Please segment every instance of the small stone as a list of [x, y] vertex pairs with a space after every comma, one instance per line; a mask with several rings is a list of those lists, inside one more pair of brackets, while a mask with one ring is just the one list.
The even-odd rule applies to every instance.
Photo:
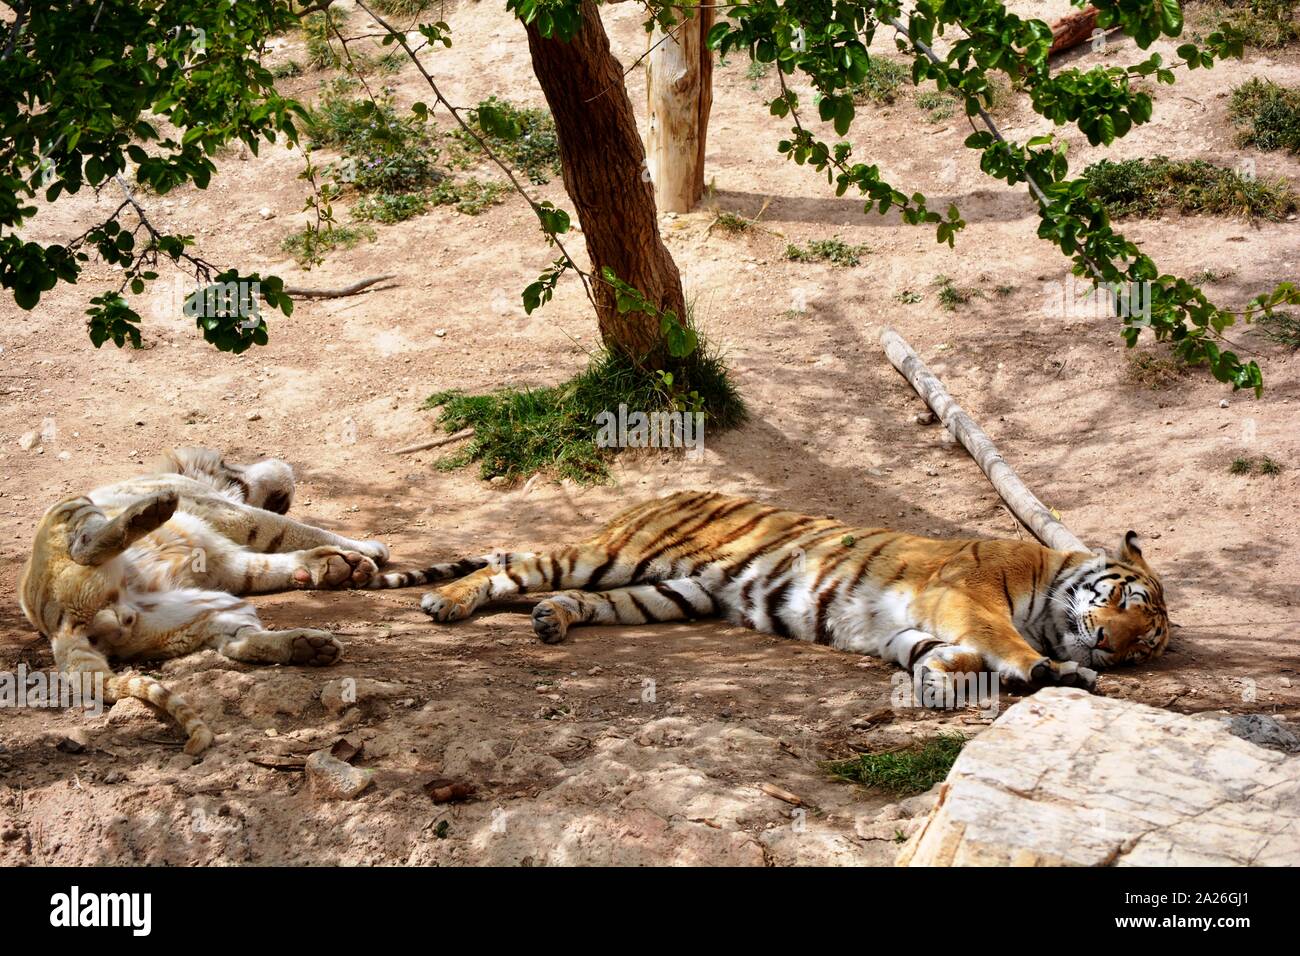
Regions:
[[322, 750], [311, 753], [305, 764], [306, 775], [311, 792], [316, 798], [321, 800], [354, 799], [371, 786], [374, 777], [370, 771], [352, 766], [330, 755], [328, 751]]
[[110, 785], [120, 783], [126, 779], [125, 773], [119, 770], [112, 770], [107, 773], [103, 779], [103, 783]]
[[81, 730], [74, 730], [59, 738], [55, 744], [55, 748], [63, 753], [76, 754], [83, 753], [89, 743], [87, 735]]
[[268, 207], [262, 207], [259, 211], [259, 216], [264, 220], [268, 220], [275, 217], [275, 212]]
[[259, 412], [250, 412], [247, 417], [247, 421], [251, 422], [255, 422], [260, 420], [262, 416]]
[[1230, 402], [1226, 399], [1221, 399], [1219, 402], [1219, 407], [1222, 409], [1226, 409], [1230, 407]]
[[62, 461], [70, 460], [71, 456], [70, 452], [66, 451], [63, 451], [58, 454], [57, 458]]
[[917, 425], [930, 425], [937, 422], [937, 416], [931, 411], [925, 411], [916, 415], [914, 419]]
[[19, 447], [23, 450], [31, 450], [36, 444], [40, 437], [38, 431], [33, 430], [23, 434], [18, 440]]
[[445, 328], [435, 330], [435, 336], [441, 338], [446, 336], [447, 332]]

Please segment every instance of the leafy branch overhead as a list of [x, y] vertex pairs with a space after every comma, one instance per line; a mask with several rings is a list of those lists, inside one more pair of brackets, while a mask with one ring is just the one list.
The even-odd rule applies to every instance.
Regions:
[[[301, 106], [277, 94], [271, 73], [259, 64], [266, 40], [298, 22], [289, 4], [279, 0], [244, 0], [234, 5], [175, 0], [144, 4], [121, 0], [94, 3], [50, 4], [31, 2], [12, 4], [16, 17], [0, 26], [0, 118], [5, 141], [0, 151], [0, 283], [22, 308], [31, 310], [59, 281], [75, 283], [92, 253], [124, 270], [121, 286], [91, 299], [89, 329], [93, 342], [138, 343], [140, 318], [121, 295], [128, 288], [137, 295], [155, 275], [159, 256], [190, 269], [200, 282], [220, 284], [222, 295], [200, 289], [197, 301], [216, 300], [241, 312], [218, 311], [196, 317], [206, 339], [220, 348], [237, 351], [266, 340], [266, 329], [254, 307], [259, 301], [288, 313], [293, 306], [278, 281], [213, 266], [187, 251], [193, 238], [166, 234], [152, 226], [123, 175], [134, 165], [133, 181], [159, 195], [189, 181], [204, 189], [216, 168], [212, 158], [225, 144], [238, 141], [255, 153], [261, 143], [283, 135], [293, 138]], [[36, 196], [50, 203], [85, 188], [120, 190], [126, 197], [109, 218], [63, 244], [24, 241], [17, 231], [37, 214]]]
[[[267, 340], [258, 302], [288, 313], [292, 306], [279, 281], [208, 263], [192, 250], [192, 237], [167, 235], [152, 225], [127, 180], [160, 195], [186, 182], [205, 188], [215, 170], [213, 156], [225, 145], [240, 141], [251, 151], [282, 136], [295, 143], [303, 107], [278, 93], [261, 59], [269, 38], [330, 7], [327, 2], [298, 6], [288, 0], [243, 0], [236, 4], [181, 0], [46, 4], [27, 1], [9, 5], [16, 15], [0, 27], [0, 116], [5, 136], [0, 152], [0, 284], [27, 310], [59, 282], [75, 283], [92, 254], [123, 269], [122, 285], [92, 298], [88, 321], [93, 342], [138, 343], [140, 319], [123, 296], [142, 292], [161, 258], [187, 269], [204, 285], [190, 302], [203, 335], [220, 348], [238, 351]], [[1150, 309], [1122, 316], [1124, 337], [1133, 345], [1144, 328], [1173, 343], [1180, 360], [1207, 363], [1216, 377], [1237, 387], [1262, 387], [1260, 368], [1225, 347], [1224, 329], [1285, 303], [1300, 303], [1300, 289], [1286, 282], [1235, 312], [1213, 304], [1196, 284], [1168, 273], [1112, 227], [1110, 214], [1082, 177], [1070, 178], [1064, 142], [1052, 134], [1014, 143], [1001, 134], [984, 108], [1007, 79], [1026, 92], [1035, 111], [1059, 126], [1073, 125], [1094, 145], [1109, 144], [1152, 118], [1153, 100], [1137, 81], [1174, 82], [1176, 69], [1204, 69], [1242, 52], [1242, 34], [1230, 24], [1178, 49], [1173, 63], [1154, 52], [1133, 65], [1049, 70], [1050, 29], [1042, 20], [1018, 18], [996, 0], [919, 0], [906, 12], [896, 0], [752, 0], [723, 6], [706, 42], [721, 54], [742, 51], [761, 64], [776, 64], [779, 90], [767, 105], [771, 114], [794, 124], [778, 150], [789, 159], [823, 174], [840, 196], [852, 192], [864, 200], [864, 211], [897, 211], [904, 223], [934, 227], [937, 240], [952, 245], [966, 224], [956, 206], [935, 210], [923, 194], [898, 188], [846, 141], [826, 142], [809, 126], [794, 80], [813, 88], [816, 116], [845, 138], [856, 117], [855, 99], [872, 68], [870, 46], [882, 27], [911, 62], [912, 79], [958, 96], [974, 129], [964, 144], [978, 154], [982, 171], [1011, 185], [1026, 184], [1039, 214], [1038, 233], [1072, 259], [1074, 273], [1114, 287], [1141, 285]], [[565, 210], [531, 197], [512, 165], [535, 184], [545, 179], [523, 121], [492, 99], [466, 110], [447, 101], [431, 72], [431, 53], [452, 43], [444, 21], [397, 28], [362, 0], [355, 6], [381, 28], [382, 44], [399, 48], [427, 82], [436, 102], [415, 104], [411, 115], [421, 123], [438, 107], [448, 109], [464, 140], [503, 169], [512, 188], [526, 197], [558, 259], [523, 292], [529, 313], [550, 300], [564, 271], [577, 273], [594, 308], [592, 282], [613, 285], [621, 311], [640, 311], [656, 319], [673, 356], [692, 349], [689, 325], [610, 273], [585, 274], [563, 246], [571, 222]], [[126, 197], [109, 218], [62, 244], [24, 240], [19, 232], [39, 211], [33, 200], [55, 201], [84, 187], [120, 189]], [[1184, 16], [1177, 0], [1095, 0], [1100, 29], [1119, 28], [1146, 51], [1159, 38], [1181, 36]], [[506, 7], [540, 36], [569, 42], [585, 22], [583, 0], [506, 0]], [[661, 0], [645, 0], [648, 28], [671, 29], [685, 10]], [[352, 62], [336, 22], [330, 29]]]
[[[840, 196], [852, 190], [865, 199], [864, 211], [886, 212], [897, 205], [906, 223], [934, 225], [938, 240], [951, 244], [964, 225], [955, 206], [940, 216], [920, 193], [907, 194], [883, 180], [879, 167], [856, 160], [849, 142], [830, 144], [815, 136], [799, 119], [799, 97], [784, 79], [801, 73], [816, 91], [818, 116], [846, 136], [855, 117], [854, 90], [866, 78], [871, 60], [867, 49], [882, 25], [893, 32], [899, 52], [912, 55], [912, 80], [959, 92], [968, 116], [982, 120], [964, 144], [979, 153], [981, 170], [1012, 185], [1027, 183], [1041, 216], [1038, 233], [1073, 259], [1073, 272], [1112, 285], [1146, 284], [1151, 309], [1123, 316], [1125, 340], [1135, 344], [1143, 327], [1174, 343], [1177, 354], [1187, 362], [1206, 362], [1216, 377], [1237, 387], [1262, 387], [1260, 369], [1221, 346], [1223, 330], [1233, 324], [1238, 314], [1215, 306], [1196, 285], [1160, 270], [1153, 260], [1112, 228], [1106, 208], [1089, 194], [1086, 179], [1069, 179], [1064, 143], [1055, 136], [1039, 136], [1021, 145], [1004, 139], [985, 111], [996, 72], [1004, 73], [1028, 92], [1034, 110], [1058, 125], [1074, 124], [1093, 145], [1109, 144], [1152, 117], [1153, 101], [1134, 81], [1146, 77], [1173, 84], [1176, 68], [1210, 68], [1217, 60], [1242, 54], [1241, 36], [1227, 28], [1211, 33], [1200, 47], [1190, 42], [1177, 47], [1178, 63], [1166, 64], [1158, 52], [1131, 66], [1048, 71], [1051, 31], [1043, 21], [1018, 18], [994, 0], [921, 0], [905, 15], [898, 3], [758, 0], [730, 8], [709, 34], [709, 46], [721, 53], [746, 50], [758, 62], [776, 62], [782, 83], [769, 108], [773, 116], [794, 118], [793, 134], [778, 147], [788, 158], [825, 174]], [[1118, 27], [1145, 50], [1161, 37], [1182, 34], [1182, 12], [1176, 0], [1097, 0], [1099, 28]], [[1250, 303], [1244, 317], [1300, 300], [1300, 290], [1287, 282]]]

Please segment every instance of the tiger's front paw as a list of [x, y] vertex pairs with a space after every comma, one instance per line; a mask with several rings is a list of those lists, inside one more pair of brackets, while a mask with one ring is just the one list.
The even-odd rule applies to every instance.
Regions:
[[421, 609], [434, 620], [440, 622], [454, 622], [468, 617], [473, 611], [473, 605], [468, 599], [459, 599], [439, 591], [434, 591], [424, 594], [421, 600]]
[[379, 567], [385, 566], [390, 560], [389, 548], [380, 541], [356, 541], [353, 550], [358, 551], [368, 557]]
[[1034, 687], [1054, 686], [1078, 687], [1090, 691], [1095, 690], [1098, 677], [1097, 671], [1080, 665], [1074, 661], [1057, 662], [1045, 659], [1035, 665], [1031, 673], [1030, 682]]
[[306, 553], [303, 565], [293, 572], [292, 579], [295, 586], [301, 588], [349, 588], [364, 587], [378, 571], [376, 563], [371, 558], [356, 551], [344, 550], [329, 546], [314, 549]]

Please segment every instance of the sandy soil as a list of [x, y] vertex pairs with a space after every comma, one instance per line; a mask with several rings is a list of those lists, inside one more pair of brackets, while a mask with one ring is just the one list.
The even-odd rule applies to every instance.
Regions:
[[[786, 129], [761, 107], [773, 80], [750, 81], [738, 59], [719, 67], [707, 163], [715, 209], [762, 215], [763, 230], [738, 239], [708, 232], [711, 210], [662, 220], [705, 330], [726, 349], [753, 416], [743, 429], [709, 436], [701, 463], [659, 454], [619, 459], [612, 486], [586, 488], [545, 480], [507, 489], [432, 468], [441, 451], [396, 458], [391, 449], [431, 436], [434, 415], [418, 406], [434, 390], [559, 382], [580, 369], [598, 338], [584, 298], [571, 282], [541, 314], [526, 319], [516, 295], [552, 258], [519, 199], [469, 219], [444, 208], [394, 227], [305, 276], [278, 248], [302, 217], [301, 157], [273, 147], [256, 157], [230, 153], [208, 191], [182, 190], [150, 205], [167, 227], [195, 234], [205, 257], [323, 287], [386, 271], [399, 278], [363, 297], [299, 304], [292, 319], [272, 321], [272, 344], [238, 358], [213, 351], [182, 318], [150, 319], [145, 351], [93, 350], [81, 324], [88, 297], [118, 283], [110, 269], [93, 265], [78, 288], [59, 287], [29, 316], [6, 304], [0, 375], [0, 668], [51, 666], [49, 648], [24, 622], [13, 593], [38, 515], [54, 499], [129, 475], [161, 448], [188, 443], [288, 458], [301, 476], [297, 514], [352, 535], [385, 539], [400, 565], [503, 546], [538, 547], [582, 533], [634, 498], [700, 486], [928, 534], [1020, 534], [975, 465], [938, 427], [915, 424], [922, 405], [875, 344], [882, 322], [898, 325], [1040, 494], [1084, 540], [1113, 547], [1133, 527], [1165, 582], [1176, 629], [1167, 657], [1150, 667], [1105, 674], [1098, 691], [1188, 713], [1220, 709], [1300, 717], [1297, 590], [1300, 358], [1248, 331], [1231, 334], [1265, 369], [1263, 397], [1231, 393], [1200, 372], [1157, 392], [1133, 382], [1114, 320], [1044, 315], [1047, 284], [1064, 280], [1067, 262], [1037, 238], [1028, 198], [985, 178], [962, 145], [964, 120], [928, 125], [908, 99], [862, 117], [854, 141], [898, 185], [957, 203], [970, 224], [953, 251], [843, 198], [774, 152]], [[222, 735], [200, 762], [182, 755], [175, 730], [132, 701], [96, 719], [52, 710], [0, 711], [0, 863], [713, 863], [888, 862], [923, 798], [902, 804], [826, 779], [818, 760], [892, 746], [946, 726], [977, 733], [979, 714], [902, 711], [884, 720], [863, 720], [888, 704], [892, 671], [880, 663], [713, 624], [585, 630], [556, 648], [534, 642], [523, 604], [455, 626], [431, 625], [417, 609], [418, 592], [289, 594], [258, 600], [271, 624], [333, 627], [349, 645], [344, 662], [327, 670], [244, 667], [207, 653], [156, 668]], [[1155, 118], [1109, 153], [1255, 160], [1260, 175], [1300, 175], [1295, 158], [1237, 150], [1226, 114], [1228, 89], [1251, 75], [1300, 83], [1300, 61], [1293, 55], [1186, 74], [1159, 91]], [[1297, 225], [1173, 218], [1125, 225], [1170, 272], [1231, 272], [1210, 287], [1223, 302], [1238, 303], [1297, 273]], [[430, 60], [454, 101], [470, 105], [493, 92], [540, 106], [521, 30], [497, 4], [462, 4], [446, 14], [458, 43]], [[330, 744], [343, 733], [363, 742], [376, 785], [354, 802], [317, 802], [299, 772], [262, 766]], [[837, 235], [872, 249], [856, 270], [784, 261], [784, 244]], [[33, 225], [34, 237], [66, 240], [117, 200], [61, 202]], [[627, 64], [645, 47], [633, 9], [606, 9], [615, 49]], [[435, 806], [420, 788], [440, 776], [474, 783], [474, 800]], [[1268, 454], [1285, 466], [1277, 478], [1231, 476], [1227, 465], [1237, 454]], [[982, 293], [950, 313], [939, 307], [932, 281], [939, 273]], [[1001, 118], [1007, 134], [1023, 140], [1045, 126], [1022, 102]], [[427, 98], [410, 70], [391, 80], [402, 103]], [[801, 812], [757, 789], [766, 782], [797, 793], [809, 805]], [[17, 439], [49, 420], [55, 430], [29, 451]], [[358, 705], [340, 705], [337, 680], [358, 681]], [[307, 98], [323, 79], [312, 73], [287, 85]], [[1101, 155], [1070, 135], [1077, 166]], [[635, 68], [628, 85], [640, 110], [645, 73]], [[560, 184], [539, 193], [567, 206]], [[1033, 6], [1047, 20], [1066, 7]], [[1125, 42], [1116, 62], [1140, 58]]]

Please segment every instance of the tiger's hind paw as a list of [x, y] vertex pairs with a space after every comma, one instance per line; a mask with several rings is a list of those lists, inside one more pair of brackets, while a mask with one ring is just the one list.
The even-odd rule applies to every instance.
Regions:
[[358, 552], [326, 546], [309, 551], [304, 565], [293, 572], [293, 582], [296, 587], [328, 589], [364, 587], [378, 571], [377, 563], [369, 557]]
[[548, 644], [557, 644], [565, 639], [570, 622], [570, 616], [555, 600], [544, 600], [534, 607], [531, 617], [533, 628], [540, 640]]
[[454, 622], [468, 617], [473, 612], [473, 607], [465, 601], [456, 601], [437, 591], [431, 591], [422, 596], [420, 608], [434, 620], [440, 622]]
[[324, 631], [308, 629], [301, 629], [290, 633], [291, 637], [290, 663], [305, 666], [327, 666], [336, 662], [342, 654], [343, 646], [334, 636]]

